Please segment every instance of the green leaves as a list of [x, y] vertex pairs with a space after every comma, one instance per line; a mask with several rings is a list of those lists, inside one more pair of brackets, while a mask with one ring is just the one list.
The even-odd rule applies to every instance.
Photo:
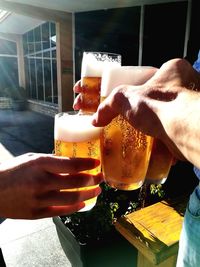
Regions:
[[165, 194], [164, 190], [162, 189], [162, 185], [161, 184], [155, 185], [157, 184], [151, 184], [150, 186], [150, 190], [151, 194], [156, 195], [157, 193], [158, 197], [163, 198]]

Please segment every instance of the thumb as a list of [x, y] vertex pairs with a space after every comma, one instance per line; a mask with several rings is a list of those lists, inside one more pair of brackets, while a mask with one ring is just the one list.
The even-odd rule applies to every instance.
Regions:
[[124, 116], [126, 116], [126, 111], [128, 110], [128, 106], [130, 110], [130, 106], [129, 101], [130, 93], [129, 95], [130, 90], [129, 89], [133, 90], [132, 86], [126, 85], [121, 85], [117, 87], [116, 87], [112, 92], [99, 106], [96, 113], [93, 116], [92, 124], [98, 127], [102, 127], [106, 125], [111, 122], [113, 118], [120, 114]]

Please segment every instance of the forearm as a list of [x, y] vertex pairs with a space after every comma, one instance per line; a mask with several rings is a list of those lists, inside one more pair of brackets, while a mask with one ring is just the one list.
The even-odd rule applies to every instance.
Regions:
[[186, 159], [196, 166], [200, 168], [200, 93], [195, 92], [193, 91], [185, 90], [178, 94], [178, 97], [174, 101], [163, 103], [163, 107], [159, 110], [158, 115], [164, 129], [163, 134], [162, 132], [161, 137], [171, 150], [177, 154], [179, 150]]

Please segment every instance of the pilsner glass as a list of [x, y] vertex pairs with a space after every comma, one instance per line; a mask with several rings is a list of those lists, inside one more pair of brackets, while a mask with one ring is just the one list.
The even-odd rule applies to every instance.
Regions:
[[100, 102], [100, 93], [101, 81], [102, 73], [105, 68], [109, 68], [122, 65], [121, 64], [121, 55], [113, 53], [101, 52], [84, 52], [83, 55], [81, 70], [81, 85], [83, 89], [83, 92], [81, 93], [83, 109], [82, 107], [81, 112], [96, 112], [97, 109]]
[[[140, 188], [144, 182], [149, 162], [152, 145], [152, 137], [145, 135], [133, 127], [120, 115], [111, 121], [111, 123], [104, 127], [101, 139], [101, 147], [102, 169], [105, 181], [108, 184], [112, 187], [122, 190], [134, 190]], [[109, 95], [113, 88], [121, 84], [140, 85], [144, 83], [156, 72], [156, 68], [143, 66], [123, 66], [104, 71], [102, 76], [101, 95], [101, 99], [102, 101]]]
[[149, 164], [145, 180], [147, 183], [158, 184], [163, 184], [166, 180], [168, 176], [172, 163], [173, 159], [172, 155], [164, 143], [160, 140], [156, 138], [154, 138], [153, 143], [151, 155]]
[[[55, 143], [55, 154], [58, 156], [74, 157], [91, 158], [95, 158], [100, 160], [100, 136], [101, 128], [94, 127], [91, 123], [92, 115], [86, 114], [81, 114], [73, 111], [69, 112], [59, 113], [55, 115], [54, 135]], [[79, 211], [85, 211], [89, 210], [95, 206], [97, 197], [85, 201], [85, 207]], [[101, 166], [97, 166], [96, 168], [82, 172], [94, 175], [98, 174], [101, 170]], [[94, 186], [84, 187], [77, 189], [62, 189], [69, 191], [80, 190], [84, 190], [89, 188], [93, 188]]]

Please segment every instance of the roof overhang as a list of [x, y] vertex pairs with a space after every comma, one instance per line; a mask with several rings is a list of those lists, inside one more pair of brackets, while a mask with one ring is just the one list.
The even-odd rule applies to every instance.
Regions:
[[0, 23], [4, 21], [11, 13], [11, 12], [5, 10], [1, 10], [0, 8]]
[[182, 0], [97, 0], [55, 0], [44, 0], [46, 1], [38, 0], [0, 0], [0, 8], [4, 14], [0, 20], [0, 33], [23, 34], [28, 31], [36, 27], [43, 22], [49, 20], [56, 21], [56, 18], [64, 18], [66, 13], [73, 13], [87, 11], [115, 8], [127, 7], [141, 5], [161, 3], [184, 1]]
[[55, 0], [47, 0], [43, 1], [39, 0], [3, 0], [6, 2], [22, 4], [26, 4], [32, 6], [50, 9], [54, 10], [58, 10], [68, 12], [74, 13], [77, 12], [88, 11], [113, 8], [127, 7], [140, 5], [160, 3], [173, 2], [184, 1], [182, 0]]
[[2, 21], [0, 18], [0, 33], [20, 34], [23, 34], [28, 31], [36, 27], [42, 23], [43, 21], [35, 18], [29, 17], [22, 15], [17, 14], [8, 12], [9, 13], [6, 18], [5, 17]]

